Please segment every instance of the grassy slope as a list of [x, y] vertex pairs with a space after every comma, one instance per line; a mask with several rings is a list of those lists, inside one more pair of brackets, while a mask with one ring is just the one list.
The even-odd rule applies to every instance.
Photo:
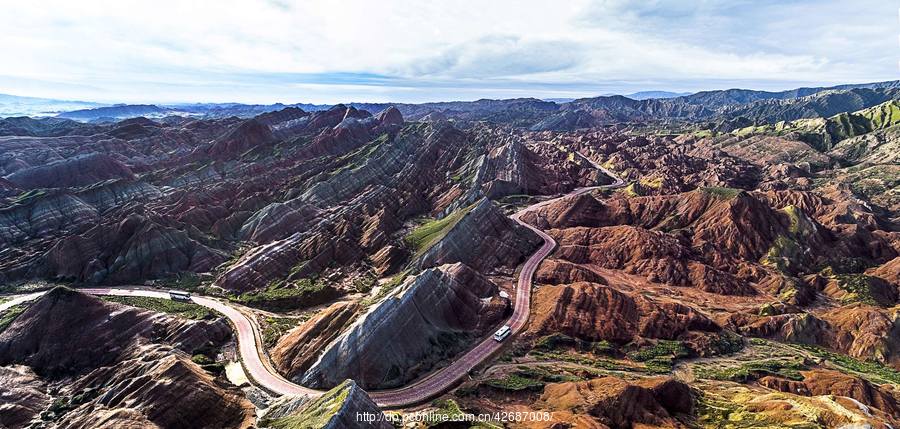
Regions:
[[440, 240], [468, 213], [476, 206], [474, 204], [456, 211], [441, 219], [432, 220], [419, 225], [404, 238], [405, 242], [410, 249], [414, 250], [416, 256], [421, 255]]
[[173, 301], [167, 299], [146, 297], [103, 296], [104, 300], [141, 308], [157, 312], [162, 312], [189, 319], [198, 320], [217, 318], [217, 314], [211, 310], [196, 304], [183, 302]]

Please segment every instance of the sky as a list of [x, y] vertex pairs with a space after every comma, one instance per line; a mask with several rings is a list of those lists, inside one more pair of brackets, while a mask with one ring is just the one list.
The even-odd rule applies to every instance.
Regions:
[[720, 0], [605, 0], [353, 1], [230, 0], [204, 1], [0, 0], [0, 93], [71, 100], [140, 103], [215, 102], [273, 103], [414, 102], [526, 97], [573, 98], [650, 90], [686, 92], [734, 87], [767, 90], [900, 79], [900, 2], [887, 0]]

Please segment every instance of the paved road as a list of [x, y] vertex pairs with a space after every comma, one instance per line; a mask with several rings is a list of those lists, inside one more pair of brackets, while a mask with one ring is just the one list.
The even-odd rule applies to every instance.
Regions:
[[[367, 392], [374, 401], [382, 407], [400, 407], [420, 403], [443, 393], [465, 377], [470, 371], [500, 350], [505, 343], [497, 342], [490, 336], [449, 365], [410, 385], [391, 390]], [[534, 273], [540, 264], [555, 248], [556, 242], [547, 234], [520, 219], [523, 214], [547, 205], [558, 199], [558, 198], [541, 202], [527, 207], [513, 214], [511, 218], [523, 226], [531, 230], [543, 239], [543, 245], [522, 265], [517, 282], [515, 304], [512, 316], [507, 322], [514, 336], [527, 324], [530, 312], [531, 287]], [[593, 165], [615, 179], [613, 184], [603, 186], [579, 188], [559, 198], [564, 198], [583, 194], [599, 188], [609, 188], [620, 187], [625, 183], [604, 168], [588, 160]]]
[[[280, 376], [263, 354], [263, 347], [258, 329], [244, 313], [229, 304], [219, 300], [200, 296], [192, 296], [193, 302], [221, 313], [230, 320], [236, 331], [240, 356], [247, 375], [258, 385], [271, 392], [280, 395], [295, 395], [320, 396], [323, 392], [296, 384]], [[368, 392], [370, 396], [380, 407], [393, 408], [418, 404], [444, 393], [465, 377], [473, 369], [499, 351], [506, 342], [496, 342], [490, 335], [449, 365], [409, 385], [395, 389]], [[550, 236], [520, 219], [523, 214], [549, 204], [558, 199], [584, 194], [596, 189], [621, 187], [624, 182], [604, 168], [582, 156], [595, 167], [616, 180], [614, 184], [577, 189], [561, 197], [541, 202], [525, 208], [512, 215], [511, 219], [540, 236], [544, 241], [540, 248], [523, 264], [518, 277], [513, 314], [507, 322], [514, 335], [520, 332], [527, 322], [530, 312], [531, 289], [533, 276], [540, 263], [554, 250], [556, 243]], [[139, 296], [169, 299], [168, 292], [138, 288], [93, 288], [80, 291], [97, 295]], [[41, 296], [43, 291], [17, 297], [0, 305], [0, 312], [12, 306]]]

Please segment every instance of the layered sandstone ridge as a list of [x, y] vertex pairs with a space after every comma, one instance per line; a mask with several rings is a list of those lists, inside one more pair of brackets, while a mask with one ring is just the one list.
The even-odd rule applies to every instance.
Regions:
[[[55, 288], [34, 302], [0, 336], [0, 364], [11, 389], [28, 395], [13, 405], [19, 422], [36, 418], [35, 412], [42, 411], [51, 398], [71, 404], [70, 409], [58, 416], [57, 427], [199, 427], [250, 427], [253, 423], [254, 408], [236, 388], [214, 377], [191, 361], [190, 355], [198, 348], [223, 343], [231, 334], [225, 321], [189, 321], [107, 302], [69, 289]], [[49, 389], [50, 384], [61, 387]]]
[[355, 380], [359, 385], [367, 389], [396, 387], [405, 384], [431, 369], [440, 361], [462, 351], [471, 340], [479, 337], [503, 317], [510, 303], [497, 297], [497, 286], [468, 266], [457, 263], [428, 269], [411, 278], [353, 323], [350, 328], [326, 347], [319, 358], [298, 381], [310, 387], [331, 387], [348, 378]]

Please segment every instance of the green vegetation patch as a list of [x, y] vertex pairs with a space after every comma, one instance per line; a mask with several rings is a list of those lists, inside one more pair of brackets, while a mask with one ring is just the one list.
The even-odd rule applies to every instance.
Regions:
[[[215, 359], [210, 358], [208, 354], [202, 353], [195, 353], [191, 359], [192, 362], [200, 366], [201, 368], [214, 375], [218, 375], [224, 372], [225, 368], [223, 364], [214, 360]], [[209, 352], [205, 353], [213, 354]]]
[[209, 320], [214, 319], [220, 316], [217, 312], [197, 304], [177, 301], [173, 301], [168, 299], [147, 297], [123, 296], [102, 296], [104, 300], [158, 312], [167, 313], [180, 317], [195, 320]]
[[353, 279], [352, 284], [354, 290], [360, 293], [368, 293], [377, 284], [377, 280], [373, 275], [366, 274]]
[[744, 383], [766, 376], [774, 376], [799, 381], [804, 379], [800, 371], [808, 369], [801, 359], [769, 359], [758, 361], [746, 362], [736, 366], [724, 368], [714, 368], [706, 366], [700, 366], [696, 368], [694, 372], [697, 377], [708, 379], [739, 382]]
[[199, 353], [192, 356], [191, 361], [199, 365], [206, 365], [214, 363], [215, 361], [211, 358], [204, 354], [199, 354]]
[[304, 278], [293, 282], [274, 281], [263, 290], [250, 292], [230, 297], [233, 301], [256, 308], [287, 311], [321, 304], [337, 298], [340, 294], [335, 288], [323, 280]]
[[864, 258], [854, 257], [838, 257], [830, 259], [826, 264], [821, 265], [820, 274], [826, 277], [830, 277], [836, 274], [846, 274], [861, 273], [872, 266], [872, 264]]
[[533, 348], [538, 351], [551, 351], [559, 349], [572, 348], [597, 354], [609, 355], [616, 354], [618, 349], [615, 345], [605, 340], [602, 340], [594, 342], [577, 339], [561, 333], [554, 333], [538, 338], [535, 342]]
[[635, 197], [642, 196], [640, 185], [636, 183], [631, 183], [626, 187], [621, 190], [626, 196], [631, 197]]
[[711, 341], [710, 348], [714, 355], [728, 355], [736, 353], [744, 349], [744, 339], [739, 335], [729, 331], [724, 331]]
[[643, 362], [648, 372], [657, 373], [666, 373], [671, 371], [675, 359], [690, 357], [690, 351], [682, 341], [672, 340], [658, 340], [655, 344], [638, 349], [627, 354], [628, 358], [637, 362]]
[[497, 378], [489, 379], [484, 382], [485, 385], [501, 390], [510, 391], [539, 391], [543, 389], [545, 383], [541, 381], [526, 377], [513, 373], [514, 374], [509, 374], [503, 378]]
[[813, 422], [803, 422], [784, 424], [767, 417], [765, 413], [761, 413], [726, 398], [706, 392], [697, 391], [696, 413], [697, 419], [697, 426], [703, 428], [728, 429], [764, 429], [779, 428], [802, 429], [817, 429], [823, 427]]
[[570, 382], [575, 381], [582, 381], [583, 378], [571, 375], [558, 374], [550, 371], [542, 367], [532, 366], [523, 366], [518, 367], [514, 374], [521, 377], [548, 383]]
[[402, 284], [409, 275], [409, 270], [397, 274], [391, 278], [391, 280], [381, 285], [377, 293], [363, 301], [363, 305], [367, 306], [376, 303], [385, 297]]
[[259, 422], [259, 426], [275, 429], [316, 429], [324, 427], [328, 424], [332, 417], [339, 412], [348, 396], [351, 389], [350, 385], [351, 381], [347, 380], [306, 405], [298, 413], [272, 420], [263, 419]]
[[563, 353], [555, 351], [549, 352], [535, 350], [527, 354], [532, 358], [543, 361], [558, 361], [571, 363], [592, 368], [599, 371], [619, 371], [646, 372], [645, 368], [636, 366], [626, 361], [619, 361], [603, 358], [598, 358], [576, 353]]
[[795, 235], [801, 233], [801, 221], [799, 209], [795, 206], [791, 205], [788, 205], [781, 210], [788, 215], [790, 223], [789, 229], [790, 233]]
[[656, 177], [654, 178], [641, 178], [639, 182], [641, 186], [649, 188], [658, 189], [662, 188], [663, 181], [661, 177]]
[[824, 359], [843, 369], [858, 373], [870, 381], [880, 384], [885, 383], [900, 384], [900, 372], [890, 367], [874, 361], [863, 361], [843, 354], [832, 352], [821, 347], [802, 344], [792, 344], [793, 347], [806, 351], [819, 358]]
[[26, 205], [35, 200], [47, 194], [47, 190], [38, 189], [34, 189], [25, 192], [11, 199], [9, 206]]
[[837, 283], [838, 287], [849, 294], [842, 299], [843, 303], [859, 302], [871, 305], [879, 305], [872, 292], [872, 286], [870, 282], [875, 280], [875, 278], [862, 274], [840, 274], [833, 277]]
[[290, 330], [298, 326], [305, 320], [287, 317], [266, 317], [262, 333], [264, 345], [268, 348], [273, 347], [282, 336]]
[[94, 387], [82, 389], [79, 393], [69, 396], [65, 396], [56, 398], [47, 409], [40, 414], [41, 421], [57, 421], [68, 412], [94, 399], [99, 396], [100, 390]]
[[731, 199], [735, 197], [743, 191], [740, 189], [721, 187], [703, 187], [699, 189], [704, 193], [723, 199]]
[[370, 142], [355, 150], [343, 155], [336, 160], [336, 163], [343, 166], [338, 171], [350, 169], [354, 170], [363, 166], [372, 156], [379, 147], [390, 139], [390, 137], [386, 132]]
[[11, 325], [14, 320], [27, 309], [28, 305], [27, 303], [24, 303], [13, 306], [9, 308], [0, 315], [0, 333], [2, 333], [7, 327]]
[[409, 248], [415, 251], [415, 256], [420, 256], [440, 240], [467, 214], [475, 207], [476, 203], [465, 208], [457, 210], [441, 219], [430, 220], [420, 225], [410, 232], [403, 240]]
[[201, 286], [202, 282], [201, 278], [198, 274], [190, 272], [182, 272], [177, 275], [166, 283], [169, 287], [180, 290], [189, 291], [195, 291]]
[[775, 240], [766, 254], [761, 258], [760, 262], [764, 265], [772, 267], [783, 273], [790, 273], [794, 266], [796, 265], [802, 250], [798, 242], [792, 238], [780, 234]]

